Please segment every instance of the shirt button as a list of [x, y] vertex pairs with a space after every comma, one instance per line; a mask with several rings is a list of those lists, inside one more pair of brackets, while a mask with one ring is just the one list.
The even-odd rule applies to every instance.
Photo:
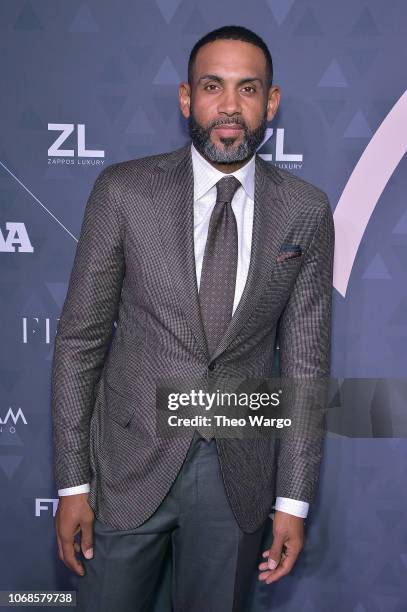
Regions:
[[215, 362], [213, 362], [208, 365], [208, 370], [212, 371], [214, 370], [216, 366]]

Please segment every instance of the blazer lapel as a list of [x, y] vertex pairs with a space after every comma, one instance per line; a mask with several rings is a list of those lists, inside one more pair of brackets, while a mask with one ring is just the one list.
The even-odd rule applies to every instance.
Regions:
[[152, 193], [168, 268], [172, 281], [177, 299], [186, 316], [192, 331], [206, 359], [209, 357], [205, 334], [201, 317], [196, 276], [194, 245], [194, 222], [193, 207], [194, 187], [193, 172], [190, 143], [170, 155], [157, 166], [157, 170], [152, 176]]
[[255, 176], [254, 210], [251, 255], [247, 279], [243, 293], [228, 327], [217, 348], [211, 358], [213, 360], [226, 350], [250, 316], [254, 310], [270, 277], [274, 266], [286, 223], [286, 214], [283, 201], [279, 197], [276, 187], [282, 180], [281, 176], [275, 168], [256, 155]]

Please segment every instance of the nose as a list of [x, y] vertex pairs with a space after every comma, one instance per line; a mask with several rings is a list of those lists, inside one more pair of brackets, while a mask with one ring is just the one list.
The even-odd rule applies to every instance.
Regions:
[[231, 89], [227, 89], [225, 88], [219, 100], [218, 109], [218, 113], [224, 113], [228, 115], [241, 114], [241, 109], [240, 100], [237, 92]]

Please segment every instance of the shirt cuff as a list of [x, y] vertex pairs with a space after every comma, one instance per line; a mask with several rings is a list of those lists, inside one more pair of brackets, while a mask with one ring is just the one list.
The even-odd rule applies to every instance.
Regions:
[[[310, 503], [290, 498], [282, 497], [277, 497], [275, 503], [271, 508], [288, 513], [302, 518], [306, 518], [308, 514], [309, 508], [309, 504]], [[274, 513], [269, 515], [272, 518], [274, 518]]]
[[90, 491], [90, 484], [86, 483], [81, 485], [59, 489], [58, 491], [58, 495], [61, 496], [66, 496], [76, 494], [86, 493]]

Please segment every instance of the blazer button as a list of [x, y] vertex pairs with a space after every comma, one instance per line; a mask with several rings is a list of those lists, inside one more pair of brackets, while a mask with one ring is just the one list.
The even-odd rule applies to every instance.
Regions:
[[215, 362], [213, 362], [208, 365], [208, 370], [212, 371], [214, 370], [216, 366]]

